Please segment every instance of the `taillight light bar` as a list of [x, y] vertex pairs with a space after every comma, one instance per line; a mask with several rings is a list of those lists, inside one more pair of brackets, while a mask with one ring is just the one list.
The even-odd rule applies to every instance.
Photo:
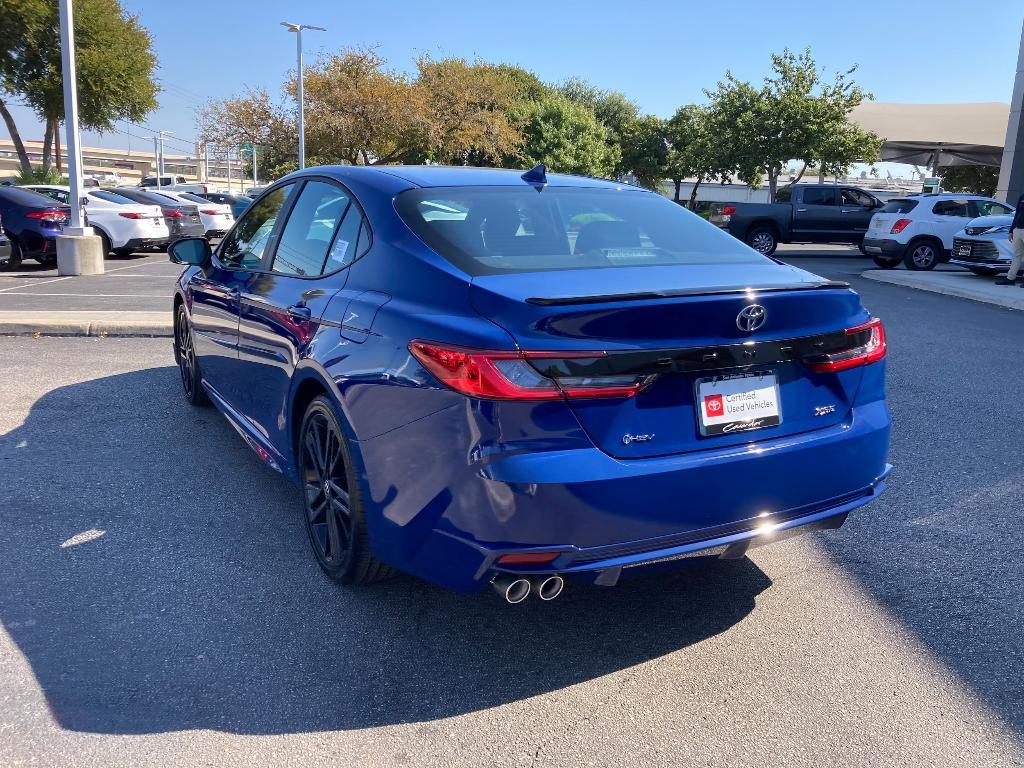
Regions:
[[637, 395], [655, 379], [654, 375], [620, 375], [589, 377], [568, 377], [550, 378], [541, 374], [529, 363], [528, 359], [579, 359], [605, 357], [605, 352], [480, 350], [416, 340], [410, 343], [408, 348], [421, 365], [448, 387], [471, 397], [500, 400], [545, 400], [599, 398], [627, 398]]
[[200, 212], [205, 215], [219, 215], [221, 212], [213, 209], [201, 209]]
[[866, 323], [847, 329], [845, 333], [855, 345], [848, 349], [822, 356], [818, 359], [805, 361], [811, 370], [819, 373], [840, 371], [873, 363], [885, 357], [887, 353], [887, 345], [884, 328], [880, 319], [873, 318]]
[[170, 218], [182, 218], [183, 214], [179, 211], [174, 209], [163, 209], [162, 212], [165, 217]]
[[57, 222], [66, 222], [68, 218], [67, 214], [65, 212], [57, 210], [43, 210], [39, 211], [31, 211], [25, 214], [26, 218], [37, 220], [45, 220]]
[[899, 234], [908, 226], [912, 223], [912, 219], [902, 218], [896, 221], [891, 228], [890, 234]]
[[141, 214], [134, 212], [118, 212], [119, 217], [120, 216], [128, 219], [132, 219], [136, 220], [146, 218], [143, 214]]

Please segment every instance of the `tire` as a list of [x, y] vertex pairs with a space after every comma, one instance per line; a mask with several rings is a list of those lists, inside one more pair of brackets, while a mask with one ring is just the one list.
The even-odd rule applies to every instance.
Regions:
[[350, 448], [331, 401], [321, 394], [311, 402], [303, 417], [298, 440], [298, 462], [303, 508], [310, 544], [319, 565], [330, 578], [345, 584], [365, 584], [392, 576], [396, 570], [374, 559], [370, 548], [361, 490]]
[[896, 267], [900, 264], [901, 260], [900, 256], [893, 257], [889, 257], [877, 255], [872, 255], [872, 259], [876, 266], [885, 269], [892, 269]]
[[778, 236], [775, 230], [769, 227], [756, 227], [748, 232], [745, 242], [753, 249], [766, 256], [771, 256], [777, 248], [778, 244]]
[[109, 256], [112, 250], [112, 245], [109, 237], [100, 229], [99, 236], [101, 239], [101, 247], [104, 259]]
[[907, 269], [915, 271], [930, 271], [941, 261], [942, 255], [939, 248], [931, 240], [917, 240], [912, 242], [907, 246], [903, 258], [903, 262]]
[[57, 267], [57, 257], [54, 253], [53, 255], [41, 255], [36, 257], [36, 261], [45, 268], [50, 269]]
[[131, 256], [136, 250], [132, 248], [120, 248], [113, 250], [113, 254], [119, 257], [124, 257]]
[[982, 267], [968, 267], [969, 271], [978, 276], [991, 277], [998, 274], [998, 270]]
[[192, 406], [201, 407], [209, 404], [209, 400], [201, 383], [201, 373], [195, 354], [192, 330], [185, 307], [182, 303], [178, 307], [175, 317], [175, 355], [182, 381], [185, 399]]
[[869, 254], [866, 250], [864, 245], [863, 242], [859, 242], [861, 243], [857, 243], [858, 250], [860, 251], [862, 255], [866, 256], [870, 256], [873, 254]]
[[11, 247], [11, 253], [7, 264], [7, 268], [13, 270], [18, 269], [22, 265], [23, 259], [22, 251], [19, 243], [13, 236], [9, 236], [9, 239]]

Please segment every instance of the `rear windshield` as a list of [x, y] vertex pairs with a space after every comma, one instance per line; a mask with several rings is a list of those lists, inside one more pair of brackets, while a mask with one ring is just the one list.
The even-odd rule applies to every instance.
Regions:
[[906, 199], [894, 199], [884, 204], [878, 211], [882, 213], [907, 213], [911, 211], [918, 205], [918, 201]]
[[542, 187], [447, 187], [410, 190], [399, 195], [395, 204], [400, 216], [429, 247], [471, 276], [570, 269], [729, 263], [763, 263], [766, 259], [715, 226], [660, 195], [631, 190]]
[[122, 195], [111, 192], [96, 190], [98, 191], [90, 191], [89, 195], [106, 201], [122, 205], [127, 204], [134, 204], [134, 201]]
[[198, 203], [207, 204], [212, 201], [208, 199], [198, 195], [187, 192], [181, 192], [179, 197]]

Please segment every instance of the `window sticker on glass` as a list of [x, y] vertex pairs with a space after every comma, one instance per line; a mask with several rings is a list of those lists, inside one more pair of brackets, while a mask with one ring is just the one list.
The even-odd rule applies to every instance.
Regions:
[[347, 251], [349, 246], [349, 242], [340, 238], [337, 238], [331, 250], [329, 260], [334, 263], [340, 264], [344, 264]]

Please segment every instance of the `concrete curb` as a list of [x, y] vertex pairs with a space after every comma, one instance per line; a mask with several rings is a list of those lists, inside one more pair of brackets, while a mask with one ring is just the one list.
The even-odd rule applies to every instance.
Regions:
[[1014, 286], [997, 286], [988, 278], [981, 278], [968, 272], [923, 272], [868, 270], [860, 274], [863, 278], [885, 283], [982, 302], [1011, 309], [1024, 311], [1024, 289]]
[[56, 336], [131, 337], [173, 337], [173, 325], [170, 311], [155, 312], [137, 311], [116, 312], [110, 311], [0, 311], [0, 335], [13, 336], [37, 335]]

